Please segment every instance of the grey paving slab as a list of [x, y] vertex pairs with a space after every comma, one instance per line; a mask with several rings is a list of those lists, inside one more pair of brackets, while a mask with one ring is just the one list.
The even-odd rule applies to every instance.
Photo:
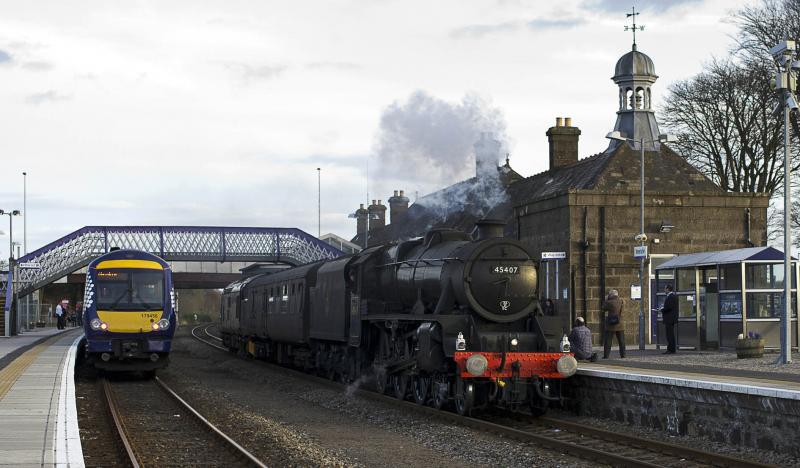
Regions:
[[62, 386], [62, 368], [71, 345], [81, 331], [66, 334], [40, 353], [14, 384], [0, 402], [0, 466], [52, 466], [54, 462], [54, 443], [60, 395]]
[[30, 345], [43, 338], [51, 336], [60, 332], [55, 328], [43, 328], [35, 331], [23, 333], [23, 334], [11, 337], [0, 337], [0, 360], [8, 354], [15, 351], [20, 348]]

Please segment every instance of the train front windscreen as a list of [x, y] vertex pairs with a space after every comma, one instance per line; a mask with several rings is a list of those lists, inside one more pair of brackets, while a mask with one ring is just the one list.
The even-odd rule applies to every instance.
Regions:
[[97, 297], [97, 310], [139, 311], [146, 310], [163, 310], [164, 298], [164, 272], [160, 270], [132, 269], [111, 269], [96, 272]]

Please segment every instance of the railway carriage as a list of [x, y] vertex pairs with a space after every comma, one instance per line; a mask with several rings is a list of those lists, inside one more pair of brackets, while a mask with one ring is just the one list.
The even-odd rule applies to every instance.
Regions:
[[[423, 238], [368, 248], [357, 254], [248, 279], [230, 286], [223, 301], [222, 328], [223, 341], [230, 349], [246, 352], [256, 357], [304, 368], [345, 382], [370, 377], [378, 391], [441, 408], [452, 403], [460, 414], [467, 414], [477, 407], [500, 406], [515, 409], [523, 405], [540, 415], [552, 401], [561, 401], [561, 381], [575, 373], [577, 365], [567, 346], [557, 339], [549, 341], [540, 322], [536, 262], [520, 242], [502, 238], [503, 225], [497, 222], [479, 222], [476, 239], [463, 232], [445, 229], [432, 230]], [[235, 303], [240, 317], [229, 317]]]
[[90, 263], [87, 271], [83, 318], [87, 358], [96, 368], [114, 371], [141, 371], [152, 372], [167, 365], [172, 339], [178, 322], [170, 265], [159, 257], [146, 252], [133, 250], [115, 250], [99, 257]]

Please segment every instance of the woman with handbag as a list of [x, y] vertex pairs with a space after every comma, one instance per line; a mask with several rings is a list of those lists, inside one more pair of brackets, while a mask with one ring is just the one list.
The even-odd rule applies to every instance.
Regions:
[[607, 297], [602, 305], [602, 309], [605, 313], [604, 346], [604, 351], [603, 358], [607, 359], [610, 354], [612, 343], [614, 333], [618, 340], [620, 358], [625, 358], [625, 350], [624, 323], [622, 318], [622, 314], [624, 303], [617, 290], [611, 289], [608, 293]]

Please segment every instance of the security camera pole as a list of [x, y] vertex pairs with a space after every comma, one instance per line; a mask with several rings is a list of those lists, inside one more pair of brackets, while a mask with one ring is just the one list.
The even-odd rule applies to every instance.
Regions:
[[769, 51], [775, 60], [777, 67], [775, 82], [776, 89], [781, 90], [784, 113], [784, 237], [784, 308], [781, 319], [780, 350], [779, 363], [786, 364], [791, 363], [791, 317], [792, 313], [791, 300], [792, 277], [791, 260], [791, 229], [790, 224], [791, 202], [790, 179], [791, 172], [790, 149], [790, 111], [797, 110], [798, 105], [795, 96], [797, 89], [797, 74], [800, 64], [797, 60], [797, 53], [795, 41], [783, 40]]

